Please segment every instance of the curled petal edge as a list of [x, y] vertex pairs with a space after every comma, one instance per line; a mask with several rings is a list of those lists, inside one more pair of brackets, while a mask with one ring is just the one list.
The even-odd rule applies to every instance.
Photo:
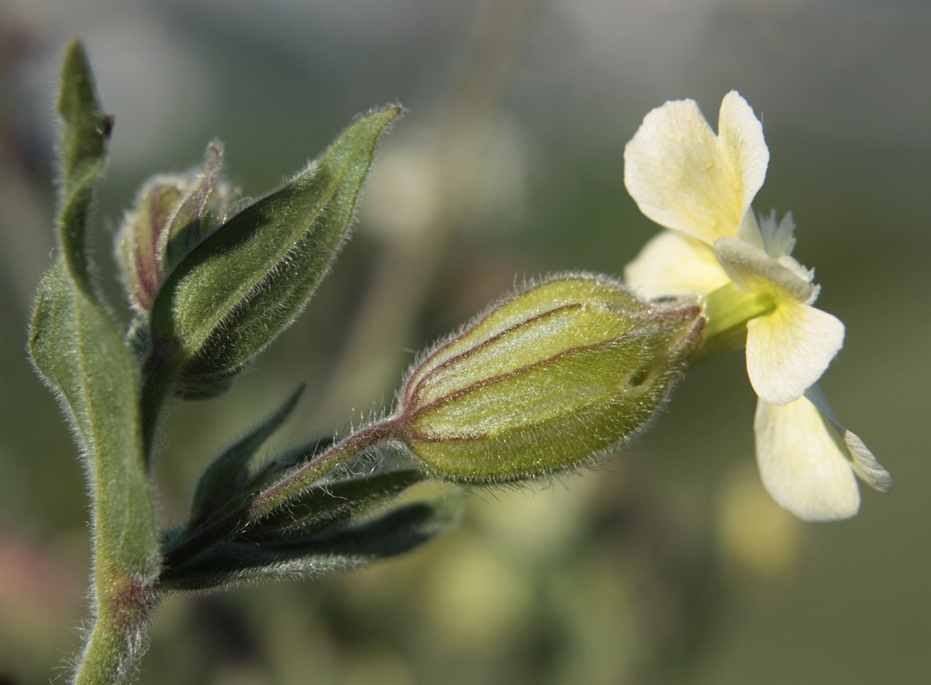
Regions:
[[893, 479], [891, 475], [878, 461], [872, 452], [860, 437], [848, 429], [839, 422], [823, 393], [817, 385], [813, 385], [805, 392], [805, 396], [831, 423], [846, 446], [852, 459], [852, 467], [861, 480], [877, 491], [887, 494], [893, 490]]

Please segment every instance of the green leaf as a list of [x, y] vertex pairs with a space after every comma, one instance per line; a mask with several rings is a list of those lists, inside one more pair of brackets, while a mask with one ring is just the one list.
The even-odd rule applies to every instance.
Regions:
[[105, 166], [107, 147], [113, 123], [113, 118], [103, 114], [97, 98], [94, 82], [84, 49], [76, 40], [69, 45], [64, 58], [57, 108], [64, 123], [59, 149], [61, 169], [60, 208], [57, 224], [58, 243], [67, 268], [75, 282], [90, 298], [95, 296], [86, 251], [86, 232], [93, 195], [94, 183]]
[[177, 265], [156, 296], [151, 313], [152, 346], [148, 366], [155, 373], [177, 377], [182, 395], [190, 390], [207, 395], [212, 383], [236, 373], [288, 326], [302, 310], [331, 265], [349, 229], [358, 195], [369, 171], [379, 136], [401, 111], [394, 107], [374, 112], [354, 122], [318, 161], [283, 186], [245, 208], [205, 239]]
[[461, 496], [449, 495], [430, 502], [417, 502], [398, 507], [371, 521], [313, 538], [319, 553], [364, 558], [373, 561], [408, 552], [448, 530], [458, 521], [462, 502]]
[[293, 410], [304, 390], [303, 384], [288, 399], [279, 409], [248, 434], [231, 446], [209, 466], [201, 478], [195, 491], [189, 528], [198, 527], [208, 520], [229, 511], [240, 504], [250, 482], [250, 464], [257, 451], [271, 435], [283, 423]]
[[86, 249], [86, 238], [95, 181], [105, 166], [107, 142], [112, 121], [102, 114], [89, 66], [80, 43], [70, 44], [64, 59], [58, 108], [64, 124], [60, 146], [61, 196], [57, 227], [59, 257], [41, 281], [30, 332], [30, 354], [39, 373], [59, 398], [74, 427], [88, 475], [93, 502], [97, 599], [102, 602], [117, 583], [116, 576], [137, 580], [154, 577], [158, 570], [158, 542], [152, 493], [143, 466], [137, 371], [122, 337], [96, 299]]
[[379, 560], [407, 552], [427, 542], [450, 528], [458, 518], [459, 498], [448, 498], [435, 502], [421, 502], [400, 507], [374, 520], [361, 525], [286, 545], [259, 544], [242, 542], [226, 542], [218, 544], [175, 568], [166, 568], [158, 585], [163, 590], [203, 590], [259, 581], [317, 577], [330, 573], [363, 567]]
[[73, 426], [91, 491], [94, 544], [93, 600], [95, 616], [73, 679], [76, 684], [124, 682], [144, 650], [144, 636], [155, 601], [150, 591], [161, 567], [153, 497], [144, 467], [137, 369], [122, 336], [104, 311], [92, 278], [93, 270], [87, 254], [87, 233], [95, 183], [105, 165], [112, 118], [102, 115], [89, 66], [80, 43], [69, 45], [63, 63], [58, 108], [64, 124], [59, 147], [60, 195], [56, 231], [58, 257], [41, 282], [31, 323], [29, 349], [36, 369], [60, 401]]
[[308, 537], [325, 529], [383, 506], [408, 488], [426, 479], [426, 474], [418, 469], [401, 469], [393, 471], [329, 482], [305, 492], [289, 501], [287, 507], [272, 512], [246, 531], [242, 537], [252, 542], [283, 542], [291, 539]]
[[[144, 468], [140, 427], [137, 372], [121, 336], [98, 306], [76, 287], [63, 260], [59, 258], [41, 282], [31, 327], [30, 352], [37, 369], [51, 389], [57, 394], [73, 424], [88, 474], [93, 502], [92, 514], [97, 566], [110, 572], [116, 570], [139, 579], [152, 577], [158, 570], [158, 542], [152, 493]], [[106, 590], [98, 586], [98, 595]]]

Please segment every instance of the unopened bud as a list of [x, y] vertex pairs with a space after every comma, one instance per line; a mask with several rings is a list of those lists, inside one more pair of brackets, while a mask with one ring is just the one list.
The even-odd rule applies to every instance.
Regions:
[[208, 146], [203, 167], [187, 173], [157, 176], [148, 181], [139, 192], [134, 208], [125, 218], [117, 245], [117, 255], [133, 306], [141, 313], [149, 311], [155, 295], [167, 276], [180, 260], [223, 222], [230, 191], [226, 185], [219, 183], [223, 149], [215, 142]]
[[641, 302], [615, 280], [587, 275], [570, 275], [547, 280], [508, 298], [427, 355], [411, 372], [402, 389], [394, 426], [397, 438], [437, 477], [464, 483], [492, 483], [519, 480], [574, 467], [613, 448], [640, 430], [661, 406], [701, 340], [704, 323], [700, 306], [680, 303], [664, 304]]

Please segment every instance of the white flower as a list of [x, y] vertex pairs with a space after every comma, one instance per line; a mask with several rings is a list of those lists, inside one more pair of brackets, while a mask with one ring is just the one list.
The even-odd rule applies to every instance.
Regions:
[[744, 99], [732, 91], [723, 100], [716, 135], [693, 100], [669, 102], [649, 113], [625, 150], [625, 185], [645, 215], [669, 229], [651, 240], [624, 272], [628, 283], [645, 297], [691, 294], [704, 298], [708, 323], [705, 346], [708, 356], [732, 347], [746, 335], [747, 371], [759, 399], [755, 423], [757, 457], [764, 486], [781, 505], [807, 521], [852, 517], [860, 505], [854, 472], [879, 491], [891, 490], [891, 479], [858, 437], [841, 426], [815, 384], [843, 345], [844, 326], [837, 318], [812, 306], [819, 293], [812, 274], [791, 257], [795, 227], [790, 214], [777, 224], [775, 214], [757, 221], [750, 206], [765, 178], [769, 155], [760, 123]]

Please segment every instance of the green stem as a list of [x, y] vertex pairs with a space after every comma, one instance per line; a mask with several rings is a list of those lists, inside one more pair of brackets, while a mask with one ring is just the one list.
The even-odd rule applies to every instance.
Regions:
[[116, 685], [130, 682], [135, 674], [137, 664], [146, 650], [148, 628], [158, 600], [153, 589], [140, 582], [98, 566], [95, 570], [96, 612], [94, 624], [89, 634], [73, 681], [74, 685]]
[[298, 469], [267, 489], [254, 499], [248, 506], [249, 520], [256, 520], [286, 504], [289, 499], [306, 490], [347, 459], [357, 455], [368, 449], [393, 438], [396, 434], [396, 424], [391, 419], [364, 428], [329, 448], [317, 459]]

